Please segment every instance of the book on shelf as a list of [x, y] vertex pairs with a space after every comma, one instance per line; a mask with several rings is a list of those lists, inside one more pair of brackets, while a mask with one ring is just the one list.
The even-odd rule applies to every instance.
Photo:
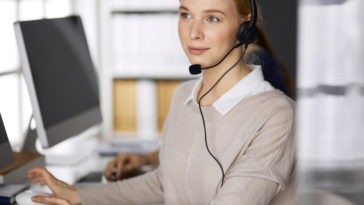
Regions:
[[114, 130], [117, 131], [135, 132], [137, 128], [136, 127], [136, 80], [114, 80], [113, 87], [113, 118]]
[[162, 132], [164, 122], [168, 114], [173, 96], [174, 92], [179, 85], [181, 84], [181, 80], [159, 80], [156, 82], [157, 92], [157, 122], [158, 132]]
[[150, 82], [143, 82], [139, 80], [121, 79], [114, 79], [113, 86], [113, 101], [114, 131], [123, 132], [138, 132], [141, 136], [143, 135], [160, 132], [162, 131], [163, 125], [169, 111], [170, 106], [175, 89], [179, 86], [182, 81], [180, 80], [154, 80]]

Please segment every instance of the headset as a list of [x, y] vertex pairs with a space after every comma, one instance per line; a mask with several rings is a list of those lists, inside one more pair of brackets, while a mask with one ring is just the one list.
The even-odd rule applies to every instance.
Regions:
[[255, 0], [250, 0], [251, 10], [251, 18], [249, 22], [245, 22], [240, 25], [236, 35], [236, 39], [240, 42], [232, 48], [230, 50], [218, 63], [212, 66], [208, 67], [203, 67], [199, 64], [194, 64], [189, 67], [189, 70], [192, 75], [200, 74], [202, 69], [209, 69], [217, 66], [225, 60], [225, 59], [234, 49], [244, 45], [244, 50], [242, 54], [239, 58], [237, 62], [224, 73], [206, 93], [202, 95], [198, 101], [199, 110], [200, 112], [203, 124], [205, 140], [205, 145], [207, 150], [213, 159], [216, 161], [220, 168], [222, 173], [222, 179], [221, 188], [224, 183], [224, 176], [225, 178], [224, 170], [221, 164], [217, 158], [213, 155], [209, 148], [207, 141], [207, 133], [206, 129], [205, 120], [201, 107], [201, 101], [206, 95], [210, 93], [226, 74], [234, 68], [238, 64], [245, 54], [246, 51], [249, 44], [253, 43], [258, 38], [259, 32], [256, 25], [257, 19], [257, 6]]

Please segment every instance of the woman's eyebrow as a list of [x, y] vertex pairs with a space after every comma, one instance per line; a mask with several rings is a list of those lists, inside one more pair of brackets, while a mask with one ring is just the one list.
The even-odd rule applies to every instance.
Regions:
[[[206, 13], [220, 13], [225, 16], [226, 16], [225, 12], [222, 11], [217, 9], [208, 9], [203, 11]], [[188, 11], [190, 10], [186, 7], [181, 5], [179, 8], [179, 10], [183, 10]]]
[[226, 15], [225, 12], [221, 11], [222, 10], [212, 9], [207, 9], [209, 10], [205, 10], [204, 12], [209, 13], [220, 13], [225, 16]]
[[188, 8], [184, 6], [180, 6], [179, 9], [180, 10], [184, 10], [188, 11]]

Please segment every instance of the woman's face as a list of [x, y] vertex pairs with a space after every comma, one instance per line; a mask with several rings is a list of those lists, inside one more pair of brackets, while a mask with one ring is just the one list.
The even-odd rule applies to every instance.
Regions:
[[191, 64], [200, 64], [204, 67], [212, 65], [218, 62], [236, 43], [236, 34], [239, 24], [238, 12], [235, 6], [234, 0], [182, 0], [180, 1], [178, 30], [181, 44]]

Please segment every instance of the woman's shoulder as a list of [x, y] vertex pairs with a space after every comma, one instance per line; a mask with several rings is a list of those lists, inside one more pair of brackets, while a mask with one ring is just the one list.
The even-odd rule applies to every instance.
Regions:
[[277, 89], [272, 90], [264, 92], [247, 98], [247, 102], [245, 103], [251, 103], [255, 107], [261, 111], [266, 111], [269, 113], [274, 113], [282, 111], [292, 113], [294, 113], [296, 104], [293, 100], [281, 91]]
[[198, 80], [196, 79], [194, 80], [190, 80], [183, 82], [178, 86], [174, 92], [173, 97], [173, 101], [183, 101], [185, 100], [191, 95], [192, 91]]
[[198, 81], [198, 79], [193, 79], [195, 80], [188, 80], [181, 83], [177, 88], [175, 92], [178, 93], [176, 92], [180, 93], [181, 91], [181, 93], [186, 92], [190, 94], [190, 91], [191, 93], [194, 86], [195, 86]]

